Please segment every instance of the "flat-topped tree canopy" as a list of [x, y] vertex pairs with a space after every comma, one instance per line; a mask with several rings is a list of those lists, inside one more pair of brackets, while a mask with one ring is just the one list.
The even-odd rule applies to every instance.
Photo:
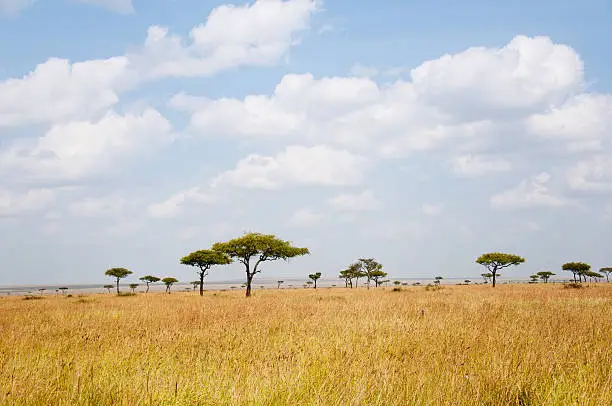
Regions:
[[133, 273], [133, 272], [125, 268], [121, 268], [117, 267], [118, 268], [111, 268], [107, 270], [106, 269], [105, 275], [116, 278], [116, 284], [117, 292], [119, 295], [119, 280], [126, 277], [131, 274]]
[[[259, 266], [262, 262], [282, 259], [287, 260], [293, 257], [309, 254], [308, 248], [294, 247], [290, 241], [281, 240], [272, 234], [265, 234], [254, 232], [250, 232], [226, 242], [219, 242], [214, 244], [212, 249], [223, 253], [241, 262], [245, 267], [247, 279], [246, 296], [251, 296], [251, 283], [254, 275], [260, 272]], [[251, 267], [251, 259], [255, 259], [254, 267]]]
[[[572, 272], [575, 283], [576, 281], [576, 276], [579, 276], [580, 281], [582, 281], [582, 275], [587, 272], [592, 268], [589, 264], [582, 262], [569, 262], [562, 265], [562, 269], [566, 271]], [[586, 276], [585, 279], [586, 281]]]
[[223, 252], [216, 250], [199, 250], [193, 252], [182, 258], [181, 257], [180, 263], [186, 265], [193, 266], [199, 268], [198, 274], [199, 278], [200, 295], [203, 295], [203, 287], [204, 279], [208, 274], [208, 272], [213, 265], [226, 265], [233, 262], [232, 258]]
[[475, 262], [484, 266], [488, 269], [491, 274], [492, 278], [492, 286], [495, 287], [496, 281], [496, 276], [501, 276], [496, 273], [500, 270], [511, 266], [515, 266], [525, 262], [524, 258], [517, 255], [505, 253], [495, 252], [482, 254]]

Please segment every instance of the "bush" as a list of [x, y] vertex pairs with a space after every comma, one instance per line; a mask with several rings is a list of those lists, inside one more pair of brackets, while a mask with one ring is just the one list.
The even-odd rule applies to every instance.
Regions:
[[425, 290], [428, 291], [437, 291], [443, 289], [443, 287], [439, 285], [437, 285], [429, 284], [425, 286]]
[[128, 292], [121, 292], [117, 295], [122, 297], [131, 296], [136, 296], [136, 293]]
[[402, 291], [401, 287], [395, 287], [391, 290], [394, 292], [398, 292]]
[[571, 283], [564, 283], [564, 285], [563, 285], [565, 289], [580, 289], [584, 287], [581, 283], [573, 282], [569, 282]]
[[24, 300], [41, 300], [44, 298], [40, 296], [34, 296], [28, 295], [24, 297]]

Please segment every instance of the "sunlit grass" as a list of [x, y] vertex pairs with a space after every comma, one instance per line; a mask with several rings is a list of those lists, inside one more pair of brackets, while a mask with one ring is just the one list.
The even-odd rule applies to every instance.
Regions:
[[207, 292], [203, 298], [191, 292], [120, 297], [110, 294], [81, 297], [45, 296], [44, 300], [28, 301], [15, 297], [0, 299], [0, 402], [7, 405], [138, 404], [263, 404], [321, 404], [408, 405], [419, 404], [488, 405], [531, 404], [564, 405], [612, 405], [612, 284], [599, 283], [584, 289], [564, 289], [559, 285], [449, 286], [437, 291], [427, 291], [422, 287], [403, 288], [399, 293], [387, 289], [308, 289], [256, 290], [253, 298], [245, 299], [242, 291]]

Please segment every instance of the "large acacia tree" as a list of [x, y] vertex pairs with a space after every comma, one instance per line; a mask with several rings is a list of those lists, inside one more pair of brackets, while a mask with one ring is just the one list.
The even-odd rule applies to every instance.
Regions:
[[199, 268], [197, 272], [199, 277], [199, 283], [200, 295], [203, 296], [203, 288], [204, 280], [212, 266], [217, 265], [226, 265], [234, 261], [226, 254], [222, 252], [213, 250], [198, 250], [180, 259], [181, 264], [192, 266]]
[[496, 283], [496, 276], [498, 276], [497, 272], [502, 269], [505, 268], [518, 265], [525, 262], [525, 259], [517, 255], [504, 253], [495, 252], [493, 253], [487, 253], [480, 256], [475, 262], [486, 267], [489, 271], [492, 276], [492, 287], [495, 287]]
[[305, 248], [294, 247], [291, 242], [282, 240], [271, 234], [264, 234], [252, 232], [226, 242], [219, 242], [214, 244], [212, 249], [222, 253], [240, 262], [245, 266], [246, 278], [246, 297], [250, 297], [252, 281], [255, 275], [261, 272], [260, 266], [262, 262], [282, 259], [287, 260], [293, 257], [309, 254], [309, 250]]
[[359, 263], [361, 266], [361, 271], [364, 273], [367, 280], [367, 287], [370, 288], [370, 282], [374, 280], [373, 275], [378, 273], [378, 271], [382, 271], [382, 264], [378, 263], [374, 258], [360, 258]]
[[605, 268], [601, 268], [600, 271], [601, 273], [606, 275], [606, 281], [609, 282], [609, 276], [612, 272], [612, 267], [603, 267]]
[[121, 293], [120, 292], [119, 287], [119, 283], [120, 279], [122, 279], [133, 273], [133, 272], [125, 268], [109, 268], [105, 273], [105, 275], [115, 278], [116, 278], [116, 284], [117, 294]]
[[[582, 262], [570, 262], [563, 264], [562, 269], [573, 273], [574, 282], [582, 282], [582, 277], [584, 273], [590, 271], [591, 267], [590, 265]], [[576, 281], [576, 276], [578, 276], [578, 281]], [[585, 277], [585, 283], [586, 281], [586, 275]]]

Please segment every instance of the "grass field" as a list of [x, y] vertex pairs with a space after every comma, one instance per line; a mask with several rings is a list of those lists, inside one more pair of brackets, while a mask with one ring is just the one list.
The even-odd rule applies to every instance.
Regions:
[[256, 291], [254, 297], [245, 299], [242, 292], [207, 292], [203, 298], [194, 293], [152, 294], [121, 298], [111, 294], [80, 297], [48, 296], [39, 301], [7, 296], [0, 300], [0, 403], [6, 405], [140, 404], [217, 405], [244, 404], [269, 405], [433, 405], [612, 405], [612, 284], [598, 283], [582, 289], [565, 289], [560, 285], [448, 286], [438, 291], [427, 291], [422, 287], [410, 287], [394, 293], [391, 289], [297, 289]]

